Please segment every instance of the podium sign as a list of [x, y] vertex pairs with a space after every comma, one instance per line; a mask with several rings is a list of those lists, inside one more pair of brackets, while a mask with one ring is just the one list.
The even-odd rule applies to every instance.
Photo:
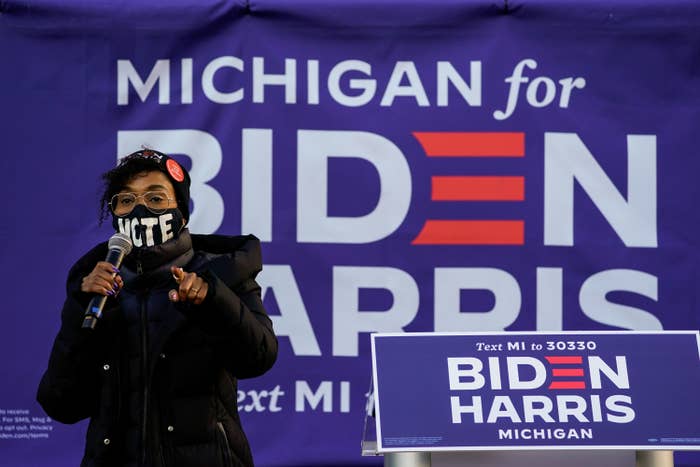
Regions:
[[620, 332], [508, 333], [385, 333], [372, 335], [373, 372], [378, 452], [513, 449], [569, 449], [700, 450], [700, 333], [687, 331], [647, 332]]

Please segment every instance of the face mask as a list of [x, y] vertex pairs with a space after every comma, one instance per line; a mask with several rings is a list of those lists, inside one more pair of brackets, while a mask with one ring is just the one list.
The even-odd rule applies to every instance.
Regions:
[[129, 236], [135, 248], [149, 247], [163, 243], [178, 236], [184, 225], [182, 213], [176, 208], [167, 210], [161, 214], [156, 215], [151, 212], [144, 205], [139, 204], [128, 214], [122, 217], [114, 216], [112, 224], [116, 231], [123, 233]]

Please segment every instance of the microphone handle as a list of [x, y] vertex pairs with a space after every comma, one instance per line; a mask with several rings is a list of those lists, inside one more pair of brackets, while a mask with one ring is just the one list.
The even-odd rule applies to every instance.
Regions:
[[[91, 300], [86, 310], [83, 323], [81, 327], [84, 329], [94, 329], [101, 314], [108, 297], [104, 295], [96, 295]], [[109, 250], [105, 261], [118, 268], [121, 264], [124, 257], [124, 251], [119, 248], [115, 248]], [[113, 273], [112, 278], [116, 276], [116, 273]]]
[[107, 296], [99, 295], [92, 298], [87, 308], [82, 326], [82, 328], [87, 329], [94, 329], [97, 323], [98, 318], [101, 316], [102, 310], [107, 300]]

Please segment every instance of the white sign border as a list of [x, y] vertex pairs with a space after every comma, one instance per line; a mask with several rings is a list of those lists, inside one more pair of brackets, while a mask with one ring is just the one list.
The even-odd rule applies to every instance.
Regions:
[[700, 445], [645, 445], [637, 446], [623, 445], [549, 446], [545, 445], [531, 446], [475, 446], [453, 447], [422, 447], [386, 448], [382, 445], [380, 404], [375, 346], [375, 339], [387, 337], [422, 337], [445, 336], [494, 336], [545, 335], [557, 336], [562, 335], [667, 335], [671, 334], [680, 335], [695, 335], [698, 348], [698, 356], [700, 360], [700, 331], [682, 330], [671, 330], [667, 331], [530, 331], [450, 332], [404, 332], [374, 333], [370, 334], [371, 342], [372, 376], [375, 411], [375, 418], [378, 454], [400, 452], [447, 452], [470, 451], [494, 451], [498, 450], [513, 451], [534, 451], [538, 450], [549, 451], [575, 450], [586, 451], [613, 450], [651, 451], [662, 450], [695, 451], [700, 450]]

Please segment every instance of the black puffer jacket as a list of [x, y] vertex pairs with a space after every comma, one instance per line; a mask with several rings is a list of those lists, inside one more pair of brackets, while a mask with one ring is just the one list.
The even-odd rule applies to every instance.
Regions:
[[[200, 467], [253, 466], [252, 456], [237, 413], [237, 379], [261, 375], [273, 365], [277, 354], [277, 342], [260, 297], [260, 288], [254, 279], [262, 267], [259, 242], [255, 237], [191, 236], [185, 230], [177, 238], [159, 246], [129, 254], [120, 271], [126, 285], [116, 299], [109, 299], [95, 331], [81, 329], [83, 313], [91, 296], [80, 291], [80, 282], [106, 254], [106, 244], [98, 245], [75, 264], [69, 273], [61, 327], [54, 344], [48, 367], [39, 386], [37, 398], [49, 416], [61, 422], [72, 423], [90, 417], [82, 467]], [[167, 292], [177, 287], [169, 271], [172, 264], [196, 272], [207, 281], [210, 289], [202, 305], [169, 302]]]

